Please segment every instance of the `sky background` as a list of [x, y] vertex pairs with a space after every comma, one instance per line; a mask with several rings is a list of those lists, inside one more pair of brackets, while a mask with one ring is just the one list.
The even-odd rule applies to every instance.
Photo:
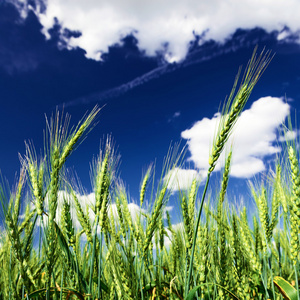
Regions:
[[[217, 0], [207, 1], [191, 0], [187, 1], [171, 0], [160, 1], [116, 0], [105, 1], [87, 0], [38, 0], [26, 1], [0, 0], [0, 170], [12, 186], [20, 167], [19, 154], [25, 155], [25, 141], [32, 140], [37, 150], [43, 148], [43, 131], [45, 127], [45, 116], [50, 117], [58, 107], [71, 115], [71, 124], [75, 126], [85, 113], [91, 110], [96, 104], [103, 108], [98, 118], [98, 124], [67, 162], [67, 166], [75, 170], [88, 194], [92, 191], [89, 174], [91, 161], [98, 155], [101, 140], [111, 133], [121, 157], [119, 172], [134, 201], [137, 201], [140, 182], [150, 163], [156, 162], [156, 169], [159, 178], [162, 163], [172, 141], [187, 145], [186, 163], [177, 173], [183, 189], [193, 176], [202, 176], [207, 169], [211, 141], [219, 116], [220, 105], [230, 93], [236, 75], [241, 64], [245, 67], [256, 45], [259, 53], [265, 47], [276, 55], [255, 88], [242, 114], [234, 138], [234, 154], [230, 182], [236, 198], [243, 194], [246, 180], [255, 178], [269, 169], [277, 155], [282, 153], [284, 144], [277, 129], [291, 111], [292, 115], [298, 115], [300, 98], [300, 0], [259, 1], [237, 0], [225, 1]], [[220, 164], [214, 176], [220, 178]]]

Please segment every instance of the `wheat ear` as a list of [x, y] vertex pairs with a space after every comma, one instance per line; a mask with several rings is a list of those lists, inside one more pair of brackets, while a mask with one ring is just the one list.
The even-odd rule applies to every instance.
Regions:
[[234, 86], [224, 108], [223, 116], [221, 120], [218, 132], [214, 141], [213, 146], [212, 153], [209, 158], [209, 168], [208, 172], [211, 173], [214, 169], [217, 162], [231, 133], [233, 128], [247, 101], [248, 100], [253, 89], [260, 77], [270, 62], [271, 59], [270, 52], [266, 51], [265, 55], [263, 51], [257, 59], [256, 49], [255, 49], [246, 69], [242, 83], [240, 88], [236, 94], [237, 95], [233, 98], [238, 80], [239, 74], [238, 74], [234, 84]]
[[298, 261], [299, 249], [299, 240], [300, 208], [300, 187], [299, 166], [298, 161], [294, 147], [290, 146], [288, 150], [290, 164], [291, 168], [292, 189], [291, 210], [290, 218], [291, 234], [291, 255], [294, 265], [296, 265]]
[[63, 148], [62, 151], [59, 161], [59, 167], [61, 168], [67, 158], [74, 149], [79, 140], [91, 125], [100, 110], [96, 105], [93, 109], [82, 122], [79, 123], [75, 129], [70, 135]]
[[144, 201], [146, 190], [147, 185], [150, 178], [151, 173], [152, 169], [152, 165], [150, 165], [143, 179], [140, 190], [140, 207], [142, 207]]
[[149, 223], [146, 230], [146, 236], [143, 249], [143, 255], [145, 256], [150, 243], [152, 239], [153, 235], [154, 232], [157, 227], [157, 219], [161, 213], [162, 208], [164, 203], [165, 196], [167, 191], [167, 186], [164, 186], [159, 193], [156, 202], [155, 200], [155, 205], [152, 213], [150, 219]]
[[190, 286], [193, 269], [193, 262], [196, 243], [197, 233], [200, 222], [204, 201], [210, 179], [210, 175], [213, 171], [237, 120], [243, 109], [255, 85], [266, 68], [271, 61], [270, 52], [266, 52], [262, 51], [259, 57], [257, 58], [255, 49], [246, 69], [242, 83], [240, 88], [234, 98], [235, 90], [237, 85], [239, 73], [236, 79], [231, 93], [223, 111], [223, 116], [220, 123], [218, 131], [213, 143], [212, 152], [209, 158], [209, 166], [205, 185], [200, 204], [193, 241], [189, 271], [188, 278], [185, 284], [185, 297], [186, 297]]

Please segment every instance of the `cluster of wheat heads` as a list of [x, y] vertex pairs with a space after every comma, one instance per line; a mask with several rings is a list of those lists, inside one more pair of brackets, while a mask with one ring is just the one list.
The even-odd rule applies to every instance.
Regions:
[[99, 109], [95, 108], [91, 113], [84, 117], [77, 127], [68, 130], [69, 119], [58, 114], [47, 123], [48, 132], [45, 139], [45, 152], [39, 158], [31, 144], [27, 144], [27, 150], [21, 161], [21, 169], [18, 182], [12, 191], [3, 183], [0, 190], [2, 210], [0, 245], [0, 299], [159, 299], [298, 299], [300, 200], [300, 179], [297, 146], [292, 143], [287, 144], [286, 157], [282, 157], [276, 168], [267, 181], [251, 186], [252, 198], [256, 202], [257, 212], [250, 212], [243, 208], [239, 210], [231, 205], [226, 193], [230, 170], [231, 150], [227, 156], [222, 178], [218, 189], [206, 196], [210, 175], [214, 168], [233, 128], [254, 86], [270, 60], [269, 52], [258, 56], [254, 53], [248, 65], [239, 89], [235, 92], [237, 81], [224, 109], [223, 117], [214, 141], [209, 162], [210, 166], [202, 195], [198, 198], [199, 182], [195, 179], [188, 190], [176, 193], [181, 220], [175, 225], [165, 208], [171, 195], [167, 174], [181, 164], [183, 154], [176, 145], [166, 156], [160, 178], [156, 184], [154, 167], [150, 166], [141, 180], [139, 206], [131, 204], [128, 192], [117, 174], [118, 160], [111, 139], [107, 139], [98, 157], [92, 164], [92, 182], [94, 190], [94, 202], [83, 202], [77, 186], [67, 173], [65, 161], [95, 122]]

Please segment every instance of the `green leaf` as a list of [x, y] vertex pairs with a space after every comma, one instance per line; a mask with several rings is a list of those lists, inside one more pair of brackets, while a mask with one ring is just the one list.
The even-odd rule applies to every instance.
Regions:
[[[152, 289], [158, 285], [156, 281], [156, 280], [153, 281], [145, 285], [145, 287], [143, 289], [146, 291], [148, 291]], [[170, 284], [165, 282], [161, 282], [161, 286], [169, 287], [170, 285]]]
[[[195, 296], [196, 298], [196, 293], [200, 288], [202, 286], [207, 284], [202, 284], [198, 286], [197, 286], [190, 291], [185, 299], [186, 300], [194, 300]], [[240, 299], [236, 296], [234, 294], [223, 287], [216, 284], [215, 285], [222, 289], [226, 292], [230, 294], [233, 299], [235, 299], [239, 300]]]
[[[62, 294], [63, 293], [71, 295], [75, 295], [78, 299], [83, 300], [84, 300], [84, 295], [83, 295], [79, 292], [72, 288], [61, 288], [63, 289], [51, 287], [50, 290], [51, 295], [53, 292], [62, 290]], [[30, 299], [35, 298], [42, 294], [46, 292], [46, 288], [42, 288], [44, 289], [37, 290], [29, 294], [28, 293], [28, 298]], [[27, 298], [27, 296], [23, 299], [26, 300]]]
[[[109, 289], [107, 285], [101, 280], [100, 281], [101, 285], [101, 289], [105, 291], [105, 292], [109, 292]], [[98, 277], [94, 277], [93, 280], [94, 283], [98, 284]]]
[[[66, 255], [67, 258], [76, 273], [76, 270], [74, 256], [71, 252], [65, 239], [62, 232], [61, 231], [56, 222], [54, 222], [54, 226], [56, 231], [59, 243], [62, 250]], [[79, 270], [78, 269], [78, 274], [80, 281], [84, 288], [85, 292], [87, 292], [87, 284], [85, 281], [81, 271]], [[101, 289], [108, 293], [109, 289], [105, 283], [101, 280]], [[98, 283], [98, 278], [97, 277], [92, 279], [96, 283]]]
[[202, 285], [198, 285], [200, 286], [197, 286], [190, 291], [185, 299], [186, 300], [193, 300], [195, 296], [197, 291], [199, 290]]
[[58, 240], [60, 246], [62, 251], [64, 252], [68, 261], [70, 262], [71, 266], [77, 275], [82, 287], [83, 287], [84, 292], [87, 292], [87, 284], [80, 270], [79, 269], [77, 273], [76, 270], [76, 263], [73, 255], [70, 250], [66, 241], [59, 227], [55, 221], [54, 224], [54, 225]]
[[276, 275], [273, 281], [276, 286], [277, 287], [284, 298], [284, 299], [289, 300], [298, 300], [297, 291], [291, 284], [281, 277], [277, 276]]

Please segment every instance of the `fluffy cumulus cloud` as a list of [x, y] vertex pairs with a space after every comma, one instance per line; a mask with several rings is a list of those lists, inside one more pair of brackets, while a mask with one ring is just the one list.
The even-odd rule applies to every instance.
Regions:
[[[57, 210], [56, 213], [56, 219], [58, 223], [61, 221], [61, 216], [64, 202], [70, 203], [70, 211], [73, 222], [73, 226], [78, 230], [81, 230], [82, 228], [79, 221], [77, 216], [76, 209], [74, 201], [73, 196], [66, 191], [62, 190], [58, 192]], [[95, 205], [95, 193], [91, 193], [86, 195], [76, 194], [76, 196], [85, 214], [88, 210], [88, 215], [92, 225], [95, 219], [95, 215], [93, 209], [92, 209]], [[143, 223], [145, 220], [145, 215], [151, 214], [150, 205], [146, 210], [131, 201], [128, 205], [128, 209], [134, 222], [140, 217]], [[119, 218], [116, 203], [110, 203], [107, 208], [108, 216], [118, 222]], [[166, 211], [172, 212], [174, 206], [166, 206], [163, 210], [163, 218], [166, 219]], [[49, 198], [47, 194], [44, 204], [46, 211], [48, 211], [48, 204]], [[23, 214], [20, 218], [24, 219], [25, 215]], [[32, 203], [32, 209], [36, 206]], [[45, 223], [46, 225], [47, 218], [45, 218]]]
[[[70, 209], [71, 217], [73, 221], [73, 225], [77, 230], [82, 229], [79, 221], [77, 217], [76, 210], [73, 198], [72, 197], [67, 191], [62, 190], [58, 192], [58, 196], [56, 216], [55, 218], [58, 223], [62, 222], [61, 221], [61, 216], [64, 202], [66, 202], [70, 204]], [[95, 205], [95, 195], [96, 194], [92, 193], [87, 195], [83, 195], [77, 194], [76, 196], [84, 212], [88, 211], [90, 220], [93, 223], [95, 215], [91, 207]], [[44, 207], [46, 212], [49, 210], [49, 198], [48, 193], [45, 198]], [[44, 218], [45, 225], [46, 227], [47, 222], [47, 218]], [[31, 203], [32, 207], [32, 210], [35, 206], [35, 203]], [[38, 225], [41, 225], [39, 219], [38, 221]], [[24, 215], [21, 217], [24, 218]]]
[[300, 11], [300, 2], [296, 0], [280, 0], [276, 1], [264, 0], [232, 0], [228, 1], [216, 0], [207, 1], [189, 0], [174, 1], [170, 0], [161, 1], [157, 0], [130, 0], [126, 1], [118, 0], [103, 1], [91, 0], [82, 1], [78, 0], [35, 0], [35, 7], [28, 7], [27, 1], [19, 0], [10, 0], [18, 6], [24, 17], [30, 8], [34, 10], [43, 26], [43, 31], [47, 36], [47, 31], [53, 26], [55, 17], [63, 27], [75, 31], [79, 31], [83, 34], [77, 38], [71, 38], [68, 42], [69, 47], [80, 47], [85, 49], [89, 58], [100, 59], [101, 53], [107, 51], [109, 46], [119, 42], [122, 37], [133, 33], [138, 40], [140, 49], [145, 50], [147, 55], [154, 55], [159, 51], [163, 52], [167, 61], [178, 61], [184, 58], [188, 49], [189, 42], [195, 39], [195, 35], [203, 36], [202, 41], [211, 39], [222, 42], [232, 34], [237, 28], [250, 29], [257, 27], [263, 28], [269, 32], [276, 30], [279, 34], [278, 39], [285, 39], [292, 35], [298, 34], [300, 29], [299, 15], [294, 12]]
[[165, 176], [164, 180], [168, 182], [168, 189], [174, 191], [183, 190], [187, 190], [191, 185], [194, 179], [195, 179], [200, 182], [203, 177], [196, 171], [197, 170], [176, 168], [170, 171], [169, 171], [167, 175]]
[[[61, 215], [63, 208], [64, 201], [70, 204], [70, 211], [73, 222], [73, 226], [78, 230], [82, 229], [79, 221], [77, 216], [76, 209], [74, 201], [73, 196], [66, 191], [62, 190], [58, 192], [57, 210], [56, 213], [56, 218], [57, 222], [61, 222]], [[95, 219], [95, 215], [93, 209], [92, 209], [95, 205], [95, 193], [91, 193], [86, 195], [76, 194], [76, 196], [85, 214], [88, 210], [88, 215], [92, 225]], [[128, 209], [134, 222], [139, 215], [147, 213], [144, 209], [142, 209], [134, 203], [128, 203]], [[118, 219], [118, 214], [116, 204], [108, 204], [108, 215], [116, 220]], [[48, 203], [49, 199], [47, 194], [44, 205], [47, 212], [48, 208]], [[32, 202], [32, 209], [34, 208], [34, 204]], [[26, 217], [23, 214], [21, 217], [22, 218]], [[169, 211], [173, 208], [168, 207]], [[46, 223], [46, 217], [45, 220]]]
[[[290, 106], [280, 98], [272, 97], [262, 97], [253, 103], [251, 107], [242, 113], [228, 141], [227, 145], [233, 145], [233, 156], [231, 170], [231, 175], [240, 178], [248, 178], [260, 172], [265, 170], [264, 158], [268, 157], [281, 151], [281, 148], [274, 143], [278, 140], [277, 129], [289, 114]], [[208, 170], [208, 161], [209, 153], [212, 147], [212, 138], [215, 134], [220, 118], [220, 114], [216, 114], [212, 119], [205, 118], [197, 122], [189, 129], [182, 132], [182, 138], [187, 139], [188, 147], [191, 155], [190, 158], [201, 171]], [[216, 167], [216, 170], [220, 170], [221, 166], [224, 165], [226, 150], [225, 150]]]

